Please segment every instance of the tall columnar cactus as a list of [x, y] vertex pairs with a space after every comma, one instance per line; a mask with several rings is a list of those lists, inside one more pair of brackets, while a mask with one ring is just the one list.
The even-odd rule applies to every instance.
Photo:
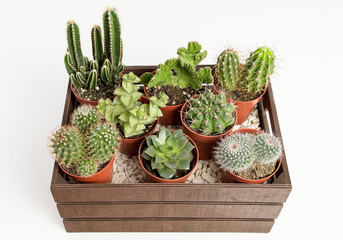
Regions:
[[113, 155], [113, 153], [119, 144], [119, 139], [117, 131], [114, 127], [109, 124], [98, 124], [92, 128], [88, 134], [86, 139], [87, 143], [87, 147], [86, 147], [88, 154], [92, 159], [96, 159], [99, 164], [103, 163], [109, 160]]
[[233, 91], [238, 89], [239, 87], [239, 60], [238, 53], [235, 51], [231, 49], [227, 49], [220, 54], [217, 60], [217, 62], [215, 66], [215, 74], [216, 78], [222, 85], [226, 90]]
[[270, 48], [265, 47], [261, 47], [251, 53], [244, 66], [242, 70], [240, 79], [242, 88], [247, 89], [248, 92], [252, 92], [262, 91], [265, 87], [269, 78], [273, 72], [275, 64], [274, 63], [275, 56], [273, 52]]
[[260, 134], [255, 137], [254, 146], [255, 159], [261, 163], [267, 163], [276, 162], [280, 157], [282, 146], [279, 140], [275, 137], [269, 134]]
[[55, 156], [56, 160], [61, 164], [65, 165], [66, 167], [70, 167], [71, 165], [75, 165], [85, 156], [85, 151], [83, 145], [83, 138], [81, 134], [77, 128], [73, 127], [61, 127], [52, 133], [50, 140], [50, 145], [49, 145], [52, 150], [52, 152]]
[[121, 31], [119, 19], [116, 10], [113, 8], [109, 8], [103, 13], [104, 37], [104, 50], [103, 48], [101, 26], [96, 25], [92, 28], [91, 33], [93, 60], [89, 61], [87, 57], [83, 56], [81, 49], [79, 26], [73, 21], [69, 21], [67, 25], [67, 30], [68, 50], [65, 56], [64, 60], [66, 68], [74, 87], [92, 90], [96, 89], [99, 90], [97, 87], [104, 85], [108, 85], [119, 80], [123, 69], [122, 60], [123, 51], [122, 48]]
[[83, 133], [87, 132], [92, 127], [96, 125], [100, 122], [100, 116], [96, 108], [90, 105], [81, 105], [76, 109], [75, 109], [71, 116], [71, 121], [72, 125], [76, 127]]
[[189, 42], [187, 48], [182, 47], [177, 50], [178, 58], [174, 58], [166, 60], [164, 64], [159, 64], [155, 75], [150, 73], [146, 73], [141, 76], [144, 80], [143, 84], [147, 85], [149, 88], [157, 86], [163, 86], [167, 85], [178, 86], [182, 88], [186, 88], [189, 87], [197, 91], [201, 88], [203, 83], [210, 84], [213, 80], [213, 78], [210, 67], [206, 67], [202, 68], [197, 71], [196, 67], [207, 55], [207, 51], [201, 52], [202, 46], [197, 42]]
[[234, 134], [227, 137], [221, 141], [215, 151], [215, 158], [220, 166], [225, 169], [232, 171], [238, 171], [243, 170], [249, 167], [253, 163], [254, 159], [254, 154], [253, 142], [250, 134]]
[[146, 160], [150, 161], [152, 169], [156, 169], [161, 177], [165, 179], [169, 179], [173, 177], [178, 169], [183, 170], [190, 170], [190, 163], [194, 157], [191, 151], [195, 148], [188, 140], [187, 137], [183, 134], [182, 130], [177, 130], [173, 132], [163, 126], [160, 131], [155, 135], [153, 135], [146, 137], [147, 144], [147, 148], [142, 152], [141, 156]]
[[143, 133], [147, 126], [157, 120], [157, 118], [163, 115], [159, 107], [165, 107], [169, 98], [165, 94], [161, 94], [160, 99], [153, 97], [150, 98], [149, 104], [142, 104], [138, 101], [142, 95], [142, 93], [138, 92], [139, 87], [133, 83], [139, 83], [140, 79], [134, 74], [131, 72], [123, 76], [122, 87], [117, 88], [113, 93], [117, 96], [113, 99], [113, 103], [110, 99], [100, 99], [97, 107], [101, 115], [104, 116], [107, 121], [115, 125], [119, 124], [119, 127], [124, 133], [125, 138], [139, 135]]
[[207, 91], [199, 95], [199, 97], [191, 99], [189, 102], [189, 107], [186, 113], [186, 118], [190, 124], [193, 129], [201, 131], [203, 135], [208, 135], [221, 133], [229, 126], [235, 123], [235, 117], [233, 116], [234, 110], [234, 106], [230, 103], [227, 102], [225, 97], [221, 95], [216, 95], [212, 92]]

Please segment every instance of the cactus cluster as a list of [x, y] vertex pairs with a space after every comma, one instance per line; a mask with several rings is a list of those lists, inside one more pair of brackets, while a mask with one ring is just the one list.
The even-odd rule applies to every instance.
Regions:
[[83, 133], [87, 132], [90, 128], [97, 124], [100, 120], [100, 116], [97, 110], [93, 107], [89, 105], [82, 105], [82, 106], [76, 109], [75, 110], [71, 116], [71, 123], [76, 127]]
[[92, 90], [99, 88], [102, 85], [108, 85], [112, 84], [120, 79], [121, 71], [123, 70], [122, 57], [123, 52], [122, 49], [121, 30], [118, 15], [114, 8], [108, 8], [103, 15], [104, 41], [104, 50], [103, 50], [101, 26], [96, 25], [92, 28], [91, 32], [93, 60], [90, 60], [82, 54], [79, 28], [77, 24], [72, 20], [67, 23], [67, 35], [68, 49], [64, 59], [66, 68], [74, 87]]
[[[55, 158], [62, 166], [68, 169], [75, 167], [77, 175], [84, 176], [88, 176], [94, 174], [102, 164], [111, 159], [115, 150], [119, 144], [119, 137], [116, 129], [108, 123], [102, 123], [98, 117], [97, 122], [90, 124], [83, 124], [84, 119], [80, 117], [74, 117], [71, 125], [62, 126], [51, 134], [49, 146], [51, 148]], [[80, 113], [91, 112], [96, 112], [96, 109], [86, 105], [82, 105], [73, 112], [73, 116], [80, 115]], [[81, 125], [81, 129], [77, 127]]]
[[215, 66], [215, 72], [216, 80], [222, 85], [225, 90], [232, 91], [255, 92], [260, 92], [264, 90], [269, 80], [269, 77], [273, 74], [275, 63], [274, 65], [275, 56], [273, 52], [270, 48], [264, 46], [257, 49], [253, 52], [251, 52], [249, 56], [244, 65], [240, 64], [238, 54], [237, 52], [231, 49], [224, 50], [218, 57], [217, 62]]
[[265, 164], [275, 162], [279, 159], [281, 154], [282, 146], [279, 140], [275, 137], [269, 134], [264, 133], [260, 134], [236, 133], [227, 137], [220, 142], [215, 151], [215, 157], [219, 165], [223, 168], [232, 172], [235, 171], [241, 171], [250, 167], [255, 163], [261, 164]]
[[179, 170], [190, 170], [190, 164], [194, 157], [192, 153], [194, 146], [189, 142], [187, 137], [183, 133], [181, 129], [172, 132], [172, 131], [164, 127], [162, 127], [160, 131], [155, 135], [153, 135], [146, 137], [147, 145], [146, 149], [141, 153], [141, 156], [148, 161], [150, 161], [152, 169], [156, 169], [158, 173], [162, 178], [167, 179], [171, 179], [175, 174]]
[[190, 126], [192, 128], [200, 132], [204, 135], [208, 135], [219, 134], [224, 132], [226, 128], [234, 124], [235, 120], [234, 111], [234, 107], [231, 103], [227, 102], [225, 97], [219, 94], [215, 95], [213, 92], [205, 91], [196, 98], [191, 99], [188, 104], [188, 109], [185, 114], [186, 119]]
[[125, 139], [126, 138], [139, 135], [143, 133], [146, 128], [146, 126], [154, 122], [163, 115], [159, 107], [165, 107], [169, 97], [162, 93], [160, 98], [154, 97], [150, 98], [149, 104], [143, 104], [138, 101], [141, 97], [142, 93], [138, 92], [139, 87], [133, 83], [139, 83], [141, 79], [131, 72], [129, 74], [125, 74], [122, 79], [122, 86], [116, 89], [113, 93], [117, 96], [112, 101], [109, 99], [100, 99], [97, 108], [101, 115], [109, 122], [115, 125], [119, 124], [119, 128], [123, 131]]
[[207, 51], [201, 52], [202, 46], [197, 42], [189, 42], [187, 48], [182, 47], [177, 50], [178, 57], [166, 60], [164, 64], [159, 64], [157, 69], [156, 74], [146, 73], [141, 76], [143, 82], [141, 82], [149, 87], [149, 88], [157, 86], [163, 86], [167, 85], [178, 86], [182, 88], [190, 87], [196, 91], [200, 89], [203, 83], [210, 84], [213, 80], [213, 78], [210, 67], [206, 67], [196, 70], [197, 65], [207, 56]]

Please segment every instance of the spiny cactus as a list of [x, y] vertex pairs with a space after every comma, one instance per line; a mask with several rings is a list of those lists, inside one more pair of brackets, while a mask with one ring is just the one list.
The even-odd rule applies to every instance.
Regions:
[[255, 137], [254, 146], [255, 159], [261, 163], [267, 163], [276, 162], [280, 157], [282, 146], [279, 140], [275, 137], [269, 134], [260, 134]]
[[220, 54], [217, 60], [217, 62], [215, 66], [215, 74], [216, 78], [222, 85], [226, 90], [231, 90], [229, 91], [237, 90], [239, 87], [239, 58], [237, 52], [231, 49], [227, 49]]
[[75, 165], [85, 156], [85, 151], [83, 145], [83, 138], [81, 134], [77, 128], [68, 126], [63, 126], [59, 128], [54, 132], [53, 132], [50, 138], [50, 145], [49, 145], [52, 150], [52, 152], [55, 156], [56, 160], [61, 164], [65, 165], [66, 167], [70, 167], [71, 165]]
[[103, 50], [101, 26], [96, 25], [91, 29], [92, 51], [94, 60], [89, 61], [87, 57], [83, 56], [81, 48], [79, 28], [77, 24], [73, 21], [69, 21], [67, 25], [67, 30], [68, 50], [65, 56], [64, 60], [66, 68], [74, 87], [93, 90], [104, 85], [108, 85], [119, 80], [124, 67], [122, 64], [122, 45], [120, 23], [116, 10], [113, 8], [109, 8], [103, 13], [104, 37], [104, 50]]
[[150, 73], [145, 73], [140, 77], [144, 80], [143, 84], [147, 85], [149, 88], [157, 86], [163, 86], [167, 85], [178, 86], [182, 88], [186, 88], [189, 87], [197, 91], [201, 88], [203, 83], [210, 84], [213, 80], [213, 78], [210, 67], [206, 67], [202, 68], [198, 71], [196, 71], [196, 67], [207, 55], [207, 51], [201, 52], [202, 46], [197, 42], [189, 42], [187, 48], [182, 47], [177, 50], [178, 58], [174, 58], [166, 60], [164, 64], [159, 64], [155, 76]]
[[229, 126], [235, 123], [235, 117], [233, 116], [234, 110], [234, 106], [230, 103], [227, 102], [225, 97], [221, 95], [216, 95], [212, 92], [206, 91], [195, 98], [191, 99], [189, 102], [189, 107], [186, 113], [186, 118], [190, 124], [193, 129], [198, 130], [204, 135], [208, 135], [222, 133]]
[[163, 126], [160, 131], [155, 135], [153, 135], [146, 137], [147, 144], [147, 148], [142, 152], [141, 156], [145, 159], [151, 162], [152, 169], [156, 169], [161, 177], [165, 179], [169, 179], [173, 177], [178, 169], [185, 170], [190, 170], [190, 163], [194, 157], [191, 151], [194, 149], [194, 146], [189, 142], [187, 137], [183, 134], [182, 130], [177, 130], [173, 132]]
[[217, 159], [217, 163], [223, 168], [232, 171], [237, 171], [245, 169], [250, 166], [253, 162], [254, 158], [253, 151], [254, 150], [253, 146], [253, 142], [251, 138], [252, 135], [248, 134], [234, 134], [227, 137], [221, 141], [218, 147], [216, 147], [215, 154], [215, 158]]
[[95, 160], [90, 158], [86, 158], [86, 159], [81, 160], [78, 165], [77, 168], [78, 175], [83, 176], [89, 176], [95, 174], [97, 170], [97, 164]]
[[115, 125], [118, 124], [120, 129], [123, 131], [125, 138], [142, 134], [146, 128], [146, 126], [157, 120], [157, 118], [163, 115], [159, 107], [165, 107], [169, 97], [161, 93], [160, 99], [153, 97], [150, 98], [149, 104], [142, 104], [138, 101], [142, 95], [142, 93], [138, 92], [139, 87], [133, 83], [139, 83], [140, 79], [134, 74], [131, 72], [123, 76], [122, 81], [122, 87], [117, 88], [113, 93], [117, 96], [113, 99], [113, 103], [110, 99], [100, 99], [97, 107], [101, 115], [104, 116], [107, 121]]
[[269, 78], [274, 70], [274, 61], [275, 57], [273, 51], [269, 48], [265, 47], [261, 47], [251, 53], [244, 66], [241, 75], [241, 86], [249, 91], [249, 92], [254, 91], [262, 91], [265, 87]]
[[119, 140], [118, 134], [116, 129], [109, 124], [99, 124], [94, 126], [88, 134], [86, 139], [87, 143], [87, 150], [88, 154], [92, 159], [96, 159], [98, 163], [103, 163], [109, 160], [113, 155], [113, 153], [119, 144]]
[[71, 122], [73, 126], [77, 127], [80, 131], [84, 133], [86, 132], [92, 127], [100, 122], [100, 116], [96, 108], [90, 105], [80, 105], [79, 107], [74, 110], [71, 116]]

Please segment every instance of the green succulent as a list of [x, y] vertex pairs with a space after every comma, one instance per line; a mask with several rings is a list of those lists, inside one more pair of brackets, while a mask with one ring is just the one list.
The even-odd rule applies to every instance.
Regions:
[[100, 116], [96, 108], [90, 105], [81, 105], [72, 113], [71, 117], [71, 121], [72, 125], [76, 127], [83, 133], [87, 132], [92, 127], [100, 122]]
[[213, 80], [213, 78], [210, 67], [201, 68], [197, 72], [196, 67], [207, 55], [207, 51], [201, 52], [202, 46], [197, 42], [189, 42], [187, 48], [182, 47], [177, 50], [178, 58], [174, 58], [166, 60], [164, 64], [159, 64], [157, 69], [156, 74], [146, 73], [141, 76], [143, 84], [147, 85], [149, 88], [157, 86], [163, 86], [167, 85], [178, 86], [182, 88], [186, 88], [189, 87], [197, 91], [201, 88], [203, 83], [210, 84]]
[[141, 156], [145, 159], [151, 162], [152, 169], [156, 169], [161, 177], [165, 179], [171, 179], [175, 174], [178, 169], [183, 170], [190, 170], [190, 164], [194, 157], [192, 151], [195, 147], [189, 142], [187, 137], [183, 134], [182, 130], [171, 131], [164, 127], [162, 127], [160, 131], [155, 135], [153, 135], [146, 137], [147, 144], [147, 148], [142, 152]]
[[196, 98], [190, 99], [188, 109], [186, 113], [186, 118], [190, 124], [193, 129], [198, 130], [204, 135], [218, 134], [224, 132], [227, 127], [234, 124], [235, 118], [233, 115], [234, 111], [234, 107], [231, 103], [227, 102], [225, 97], [221, 95], [215, 95], [213, 92], [205, 91]]
[[100, 99], [97, 108], [101, 115], [109, 122], [118, 126], [123, 131], [125, 138], [142, 134], [148, 125], [156, 121], [158, 117], [163, 116], [162, 112], [158, 107], [166, 107], [169, 98], [165, 94], [161, 94], [159, 100], [156, 96], [150, 98], [149, 104], [143, 104], [137, 100], [141, 99], [142, 93], [138, 92], [139, 87], [133, 83], [139, 83], [141, 79], [131, 72], [123, 76], [122, 85], [113, 92], [116, 96], [112, 101], [109, 99]]

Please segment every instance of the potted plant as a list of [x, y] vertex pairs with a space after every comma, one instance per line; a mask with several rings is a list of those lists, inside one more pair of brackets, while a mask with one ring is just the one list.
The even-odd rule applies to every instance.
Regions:
[[271, 135], [255, 129], [240, 129], [232, 132], [223, 139], [216, 148], [215, 153], [215, 158], [217, 163], [222, 169], [222, 174], [224, 182], [227, 182], [231, 179], [238, 182], [247, 183], [263, 183], [273, 176], [279, 168], [281, 164], [281, 156], [282, 146], [278, 138]]
[[139, 150], [139, 160], [144, 172], [146, 180], [155, 182], [166, 183], [178, 183], [185, 182], [197, 165], [199, 158], [198, 150], [193, 140], [183, 133], [181, 129], [177, 130], [170, 130], [164, 127], [163, 126], [157, 134], [146, 137], [141, 144]]
[[102, 42], [102, 32], [100, 26], [96, 25], [91, 29], [93, 60], [89, 61], [87, 57], [83, 56], [81, 46], [79, 28], [77, 24], [72, 20], [67, 23], [67, 35], [68, 49], [64, 59], [66, 69], [69, 75], [72, 84], [71, 88], [77, 100], [82, 104], [90, 104], [96, 106], [100, 98], [107, 98], [113, 96], [113, 91], [120, 83], [121, 73], [124, 67], [122, 64], [122, 45], [120, 25], [119, 19], [116, 10], [113, 8], [108, 8], [103, 15], [104, 41], [104, 49]]
[[49, 141], [49, 146], [55, 159], [63, 171], [68, 175], [79, 182], [92, 183], [110, 183], [112, 180], [113, 172], [114, 152], [119, 144], [119, 137], [116, 128], [106, 123], [102, 123], [95, 107], [88, 105], [83, 105], [76, 108], [71, 117], [72, 125], [61, 126], [51, 134]]
[[240, 64], [237, 52], [231, 49], [227, 49], [220, 54], [217, 60], [214, 71], [215, 73], [214, 84], [213, 84], [215, 92], [223, 92], [228, 100], [235, 104], [237, 113], [237, 124], [241, 124], [246, 120], [256, 104], [258, 103], [266, 91], [269, 83], [270, 77], [274, 70], [274, 61], [275, 57], [273, 52], [270, 48], [264, 47], [260, 47], [249, 55], [244, 65]]
[[236, 122], [236, 115], [234, 107], [231, 103], [227, 102], [224, 96], [219, 94], [215, 95], [213, 92], [205, 91], [198, 96], [185, 103], [182, 107], [180, 115], [182, 123], [182, 128], [184, 132], [194, 140], [199, 150], [200, 159], [205, 160], [213, 158], [212, 149], [217, 141], [231, 131]]
[[149, 72], [142, 75], [142, 83], [145, 85], [144, 90], [147, 97], [156, 96], [162, 92], [169, 96], [169, 100], [166, 107], [162, 108], [163, 116], [160, 120], [161, 125], [177, 125], [181, 123], [179, 116], [179, 112], [185, 101], [194, 96], [195, 92], [201, 88], [203, 83], [210, 84], [213, 80], [213, 76], [209, 67], [202, 68], [197, 71], [196, 68], [199, 63], [207, 56], [207, 51], [201, 52], [202, 46], [197, 42], [189, 42], [187, 48], [182, 47], [177, 50], [178, 57], [166, 60], [164, 64], [159, 64], [155, 74]]
[[160, 94], [160, 98], [152, 97], [149, 99], [149, 103], [142, 103], [138, 101], [141, 97], [143, 93], [138, 92], [139, 87], [133, 83], [138, 83], [142, 80], [131, 72], [122, 76], [122, 86], [114, 90], [115, 97], [112, 102], [110, 99], [100, 99], [97, 107], [99, 112], [106, 120], [114, 125], [118, 126], [122, 136], [121, 139], [122, 142], [119, 151], [130, 156], [137, 155], [139, 146], [145, 136], [152, 134], [158, 122], [158, 118], [163, 115], [159, 107], [165, 107], [168, 100], [168, 96], [164, 94]]

